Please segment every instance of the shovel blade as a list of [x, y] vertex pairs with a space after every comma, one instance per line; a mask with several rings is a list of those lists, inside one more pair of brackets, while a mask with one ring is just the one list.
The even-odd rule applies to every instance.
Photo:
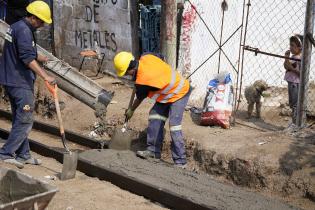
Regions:
[[111, 139], [109, 146], [110, 149], [121, 150], [130, 150], [132, 141], [132, 137], [131, 132], [125, 129], [126, 130], [122, 130], [122, 128], [116, 128], [114, 133]]
[[71, 152], [69, 153], [65, 153], [63, 157], [63, 164], [62, 171], [60, 177], [61, 180], [66, 180], [74, 178], [76, 173], [78, 157], [78, 153], [76, 152]]

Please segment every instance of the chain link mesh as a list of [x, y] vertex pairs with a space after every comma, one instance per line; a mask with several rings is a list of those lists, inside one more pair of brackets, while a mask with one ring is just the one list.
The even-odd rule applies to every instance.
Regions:
[[179, 60], [178, 64], [179, 68], [186, 76], [190, 75], [191, 84], [194, 88], [194, 92], [191, 96], [192, 103], [196, 106], [202, 106], [206, 91], [207, 86], [210, 80], [214, 78], [218, 73], [225, 72], [231, 73], [232, 79], [235, 83], [237, 79], [237, 71], [239, 56], [239, 46], [241, 30], [242, 16], [242, 9], [243, 5], [239, 3], [241, 1], [226, 1], [227, 5], [222, 5], [222, 0], [203, 1], [193, 0], [187, 0], [185, 3], [185, 8], [183, 15], [180, 50]]
[[[268, 0], [262, 1], [256, 0], [252, 0], [249, 7], [248, 25], [246, 31], [247, 35], [246, 37], [245, 46], [253, 47], [265, 52], [284, 56], [283, 55], [289, 48], [289, 38], [295, 34], [303, 34], [306, 8], [306, 0], [289, 0], [285, 1], [279, 0]], [[284, 59], [276, 57], [270, 55], [258, 54], [246, 50], [243, 59], [244, 65], [241, 91], [243, 96], [240, 105], [240, 113], [247, 110], [247, 103], [243, 95], [245, 87], [250, 85], [258, 80], [262, 80], [266, 81], [270, 88], [265, 95], [262, 110], [262, 116], [266, 123], [276, 126], [286, 126], [290, 118], [291, 111], [288, 105], [288, 96], [287, 83], [284, 79], [285, 70], [283, 66]], [[311, 71], [310, 78], [311, 82], [314, 78], [314, 71]], [[309, 98], [313, 99], [314, 95], [309, 95]], [[311, 68], [314, 69], [314, 61]], [[240, 117], [244, 117], [244, 115], [237, 115]], [[312, 100], [307, 101], [312, 103]], [[310, 103], [308, 107], [312, 106]]]
[[[227, 71], [231, 73], [237, 93], [240, 97], [236, 104], [237, 109], [236, 118], [244, 120], [247, 116], [247, 102], [244, 96], [245, 88], [252, 85], [256, 80], [264, 80], [270, 88], [264, 94], [264, 100], [261, 114], [262, 118], [261, 122], [265, 123], [265, 128], [276, 129], [286, 127], [290, 120], [291, 111], [288, 105], [288, 96], [287, 83], [284, 79], [285, 70], [283, 66], [285, 59], [270, 55], [259, 53], [259, 51], [282, 56], [289, 48], [289, 38], [296, 34], [303, 34], [304, 28], [306, 5], [306, 0], [267, 0], [263, 1], [255, 0], [247, 0], [231, 1], [215, 0], [206, 2], [198, 0], [187, 0], [183, 14], [183, 22], [180, 48], [182, 53], [179, 57], [179, 65], [186, 75], [193, 73], [191, 77], [192, 85], [195, 86], [195, 91], [191, 98], [194, 105], [201, 106], [204, 97], [207, 84], [218, 72]], [[308, 91], [308, 113], [314, 116], [315, 112], [314, 106], [315, 100], [315, 95], [311, 93], [315, 86], [314, 80], [315, 76], [314, 66], [315, 62], [312, 61], [310, 75], [310, 87]], [[244, 56], [239, 57], [239, 52], [243, 50], [243, 46], [249, 46], [257, 50], [258, 53], [246, 50], [244, 52]], [[189, 33], [185, 30], [185, 26], [192, 21], [194, 21], [193, 27], [191, 27]], [[226, 1], [228, 7], [224, 11], [221, 4]], [[312, 60], [314, 60], [315, 53], [312, 53]], [[256, 119], [250, 122], [256, 122]], [[190, 57], [191, 61], [187, 61]]]

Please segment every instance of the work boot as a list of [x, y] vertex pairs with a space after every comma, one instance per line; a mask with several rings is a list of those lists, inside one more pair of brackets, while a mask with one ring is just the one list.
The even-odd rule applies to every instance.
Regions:
[[187, 168], [187, 164], [175, 164], [175, 167], [183, 169], [186, 169]]
[[156, 155], [154, 152], [147, 150], [143, 150], [145, 151], [137, 151], [136, 154], [138, 157], [145, 159], [151, 158], [160, 159], [160, 156]]
[[39, 159], [34, 158], [30, 158], [26, 160], [21, 158], [17, 158], [17, 161], [23, 164], [37, 165], [41, 165], [42, 163], [43, 162]]
[[6, 163], [8, 163], [14, 165], [18, 168], [20, 169], [24, 168], [24, 164], [20, 162], [13, 158], [9, 158], [9, 159], [2, 160]]
[[284, 131], [290, 133], [294, 133], [298, 131], [298, 126], [296, 124], [292, 123], [290, 123], [287, 128], [284, 129]]

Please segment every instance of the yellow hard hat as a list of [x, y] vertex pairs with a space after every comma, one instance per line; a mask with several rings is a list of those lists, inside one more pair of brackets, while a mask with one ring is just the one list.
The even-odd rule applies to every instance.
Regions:
[[134, 55], [133, 57], [132, 53], [123, 51], [123, 52], [118, 53], [114, 58], [114, 66], [116, 70], [118, 76], [120, 77], [124, 76], [128, 68], [131, 61], [134, 60]]
[[29, 4], [26, 8], [27, 12], [28, 12], [33, 15], [37, 17], [43, 21], [48, 24], [51, 24], [52, 22], [51, 15], [51, 11], [49, 6], [46, 2], [38, 0]]

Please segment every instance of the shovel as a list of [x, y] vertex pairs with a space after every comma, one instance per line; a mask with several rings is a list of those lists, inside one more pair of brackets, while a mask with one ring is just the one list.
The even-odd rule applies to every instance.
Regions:
[[75, 176], [77, 165], [78, 156], [77, 152], [71, 152], [66, 143], [65, 131], [64, 130], [59, 103], [58, 95], [57, 90], [58, 92], [58, 88], [57, 84], [52, 85], [50, 84], [46, 81], [46, 85], [49, 91], [53, 96], [54, 98], [57, 115], [60, 131], [61, 138], [63, 146], [66, 151], [63, 156], [63, 164], [62, 171], [60, 177], [61, 180], [66, 180], [74, 178]]
[[[127, 118], [125, 118], [125, 121], [122, 127], [118, 128], [116, 128], [110, 142], [109, 147], [110, 149], [121, 150], [129, 150], [131, 146], [132, 136], [130, 132], [127, 128], [128, 122]], [[128, 109], [131, 107], [134, 100], [136, 90], [134, 88], [129, 102]]]

